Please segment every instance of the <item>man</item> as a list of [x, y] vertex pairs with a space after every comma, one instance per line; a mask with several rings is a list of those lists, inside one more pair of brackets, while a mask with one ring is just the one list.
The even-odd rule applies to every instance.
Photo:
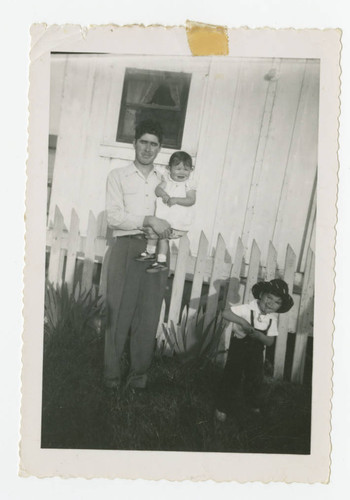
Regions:
[[143, 231], [152, 231], [164, 239], [170, 236], [171, 228], [167, 221], [154, 217], [156, 196], [155, 189], [161, 180], [161, 176], [154, 168], [153, 163], [161, 148], [162, 130], [159, 124], [151, 120], [141, 122], [136, 128], [134, 144], [135, 160], [128, 166], [111, 171], [107, 180], [106, 208], [108, 225], [112, 228], [115, 239], [112, 247], [108, 266], [107, 289], [107, 324], [105, 344], [104, 369], [105, 386], [118, 389], [121, 381], [121, 359], [126, 341], [130, 330], [130, 371], [128, 376], [127, 385], [133, 388], [145, 389], [147, 381], [147, 371], [151, 363], [152, 359], [161, 306], [167, 282], [167, 273], [150, 274], [145, 272], [148, 263], [134, 260], [145, 250], [146, 240]]

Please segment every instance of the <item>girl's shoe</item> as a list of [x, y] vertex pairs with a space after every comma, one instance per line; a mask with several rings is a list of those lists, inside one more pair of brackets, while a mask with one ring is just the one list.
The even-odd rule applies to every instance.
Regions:
[[215, 412], [215, 416], [216, 420], [220, 421], [221, 422], [225, 422], [227, 417], [227, 414], [216, 409]]
[[162, 262], [156, 261], [158, 262], [154, 262], [151, 266], [146, 269], [146, 272], [151, 273], [155, 273], [167, 270], [168, 268], [167, 264], [166, 262]]
[[154, 254], [149, 253], [146, 251], [144, 252], [143, 252], [138, 256], [135, 259], [136, 261], [147, 262], [155, 261], [156, 259], [156, 255]]

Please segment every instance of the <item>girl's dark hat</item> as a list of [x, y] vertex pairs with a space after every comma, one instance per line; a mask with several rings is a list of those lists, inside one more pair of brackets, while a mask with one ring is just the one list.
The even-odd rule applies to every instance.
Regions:
[[282, 304], [277, 313], [284, 313], [290, 310], [294, 304], [294, 302], [292, 298], [289, 294], [288, 286], [286, 282], [280, 279], [274, 279], [268, 282], [259, 282], [255, 284], [252, 288], [252, 293], [255, 299], [259, 299], [262, 293], [270, 293], [281, 298], [282, 300]]

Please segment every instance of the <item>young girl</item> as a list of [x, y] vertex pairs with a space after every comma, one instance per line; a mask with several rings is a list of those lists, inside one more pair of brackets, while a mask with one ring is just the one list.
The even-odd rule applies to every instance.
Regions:
[[217, 393], [215, 415], [218, 421], [224, 422], [229, 412], [234, 411], [238, 400], [238, 395], [243, 376], [244, 374], [244, 391], [248, 404], [255, 413], [260, 413], [260, 392], [263, 379], [263, 353], [265, 346], [271, 346], [278, 334], [277, 327], [277, 313], [281, 314], [290, 310], [294, 302], [288, 291], [288, 285], [282, 279], [274, 279], [269, 282], [258, 282], [252, 288], [252, 292], [255, 299], [251, 303], [234, 306], [224, 311], [223, 318], [233, 323], [232, 333], [227, 360], [224, 370], [222, 380]]
[[[171, 238], [179, 238], [188, 232], [192, 222], [194, 214], [193, 207], [196, 201], [196, 188], [191, 176], [193, 169], [192, 160], [190, 155], [183, 151], [179, 151], [172, 154], [169, 161], [168, 172], [164, 175], [161, 183], [156, 187], [155, 192], [157, 196], [155, 216], [168, 221], [172, 228], [172, 233]], [[154, 261], [146, 271], [152, 273], [162, 271], [168, 269], [166, 261], [168, 251], [169, 243], [168, 239], [148, 239], [146, 250], [135, 260], [142, 261]]]

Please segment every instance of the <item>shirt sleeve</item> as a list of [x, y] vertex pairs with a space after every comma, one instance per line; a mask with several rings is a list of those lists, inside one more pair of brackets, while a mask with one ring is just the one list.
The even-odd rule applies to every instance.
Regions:
[[161, 175], [161, 178], [159, 183], [158, 186], [160, 186], [165, 190], [167, 186], [167, 181], [165, 177], [166, 176]]
[[192, 177], [190, 177], [186, 183], [186, 191], [190, 191], [195, 190], [196, 192], [197, 188], [197, 181]]
[[239, 305], [234, 305], [230, 308], [233, 313], [247, 320], [247, 313], [249, 316], [249, 306], [246, 304], [241, 304]]
[[106, 210], [108, 226], [113, 229], [130, 230], [139, 229], [143, 224], [144, 217], [136, 215], [126, 212], [124, 202], [124, 198], [119, 176], [114, 170], [108, 176], [106, 190]]

